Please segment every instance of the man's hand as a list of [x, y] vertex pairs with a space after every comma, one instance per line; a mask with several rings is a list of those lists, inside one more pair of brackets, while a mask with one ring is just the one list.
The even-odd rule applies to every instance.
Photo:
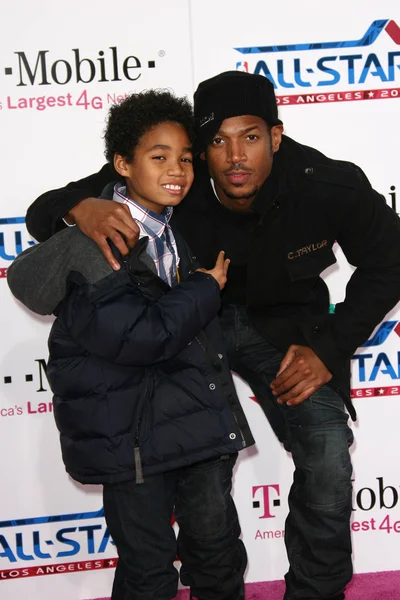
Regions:
[[123, 255], [128, 254], [129, 250], [128, 246], [133, 248], [137, 242], [139, 235], [139, 230], [138, 226], [132, 217], [128, 207], [123, 204], [107, 200], [103, 200], [95, 198], [86, 198], [69, 211], [65, 218], [69, 223], [76, 223], [82, 232], [94, 241], [99, 247], [107, 261], [114, 270], [118, 270], [120, 266], [118, 262], [113, 255], [111, 249], [106, 240], [109, 238]]
[[271, 384], [271, 388], [274, 395], [278, 397], [277, 401], [281, 404], [285, 403], [289, 406], [294, 406], [301, 403], [309, 397], [332, 378], [332, 374], [311, 348], [300, 345], [291, 345], [288, 350], [281, 363], [279, 371], [275, 379]]
[[201, 268], [196, 270], [201, 272], [206, 273], [213, 276], [216, 280], [219, 285], [221, 291], [223, 289], [226, 283], [227, 279], [227, 273], [230, 262], [230, 260], [225, 258], [225, 251], [220, 251], [217, 258], [214, 269], [208, 270]]

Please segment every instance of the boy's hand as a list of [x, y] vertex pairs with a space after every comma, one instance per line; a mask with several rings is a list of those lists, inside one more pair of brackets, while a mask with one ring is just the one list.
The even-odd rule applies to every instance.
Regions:
[[65, 218], [70, 224], [76, 223], [82, 232], [94, 241], [99, 247], [107, 261], [114, 270], [118, 270], [120, 266], [113, 255], [110, 247], [107, 242], [107, 238], [111, 239], [120, 252], [125, 256], [129, 251], [128, 247], [134, 247], [137, 242], [139, 235], [139, 230], [138, 226], [131, 215], [129, 209], [126, 205], [108, 200], [104, 200], [89, 197], [83, 200], [69, 211]]
[[227, 273], [230, 262], [230, 260], [225, 258], [225, 251], [220, 251], [215, 264], [215, 268], [208, 270], [201, 268], [196, 270], [201, 272], [206, 273], [213, 276], [216, 280], [219, 285], [221, 291], [223, 289], [227, 281]]

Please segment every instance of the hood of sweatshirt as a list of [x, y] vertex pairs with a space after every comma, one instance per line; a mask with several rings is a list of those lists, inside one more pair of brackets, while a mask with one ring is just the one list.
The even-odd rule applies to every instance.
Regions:
[[53, 313], [66, 294], [68, 275], [73, 271], [80, 272], [89, 283], [94, 283], [113, 272], [97, 245], [80, 231], [78, 227], [70, 227], [55, 234], [48, 240], [23, 251], [13, 262], [7, 272], [7, 281], [13, 295], [30, 310], [41, 315], [48, 315]]

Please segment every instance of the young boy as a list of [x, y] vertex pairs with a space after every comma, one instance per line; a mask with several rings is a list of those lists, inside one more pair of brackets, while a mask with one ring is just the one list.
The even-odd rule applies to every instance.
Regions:
[[[113, 272], [95, 244], [76, 228], [68, 228], [21, 255], [9, 269], [8, 280], [13, 293], [30, 308], [40, 313], [56, 312], [57, 318], [50, 333], [48, 376], [54, 395], [54, 413], [60, 436], [63, 459], [68, 473], [80, 483], [101, 483], [104, 487], [105, 518], [119, 555], [112, 600], [171, 600], [177, 593], [178, 574], [173, 564], [177, 551], [182, 563], [180, 574], [182, 583], [191, 587], [191, 595], [201, 600], [238, 600], [243, 598], [243, 574], [247, 563], [236, 510], [230, 494], [232, 471], [238, 451], [254, 442], [238, 400], [225, 356], [216, 315], [220, 306], [220, 290], [225, 286], [228, 263], [221, 252], [212, 271], [199, 270], [185, 242], [173, 226], [172, 207], [182, 202], [193, 180], [192, 157], [192, 112], [189, 103], [166, 92], [150, 91], [133, 95], [111, 108], [105, 133], [106, 156], [124, 181], [107, 187], [102, 194], [128, 206], [140, 229], [140, 240], [127, 258], [113, 250], [122, 268]], [[177, 543], [170, 522], [173, 510], [180, 529]]]

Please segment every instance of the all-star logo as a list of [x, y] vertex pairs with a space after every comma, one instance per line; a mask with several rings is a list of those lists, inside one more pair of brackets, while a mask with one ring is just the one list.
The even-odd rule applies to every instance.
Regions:
[[[0, 580], [11, 579], [71, 572], [109, 568], [115, 567], [117, 562], [114, 545], [104, 520], [104, 509], [95, 511], [24, 518], [12, 519], [0, 522]], [[67, 557], [75, 557], [75, 562], [65, 562]]]
[[[393, 19], [380, 19], [372, 22], [363, 35], [359, 38], [347, 40], [298, 43], [285, 43], [267, 46], [234, 47], [235, 51], [243, 55], [244, 60], [236, 62], [236, 69], [263, 75], [270, 79], [278, 93], [277, 99], [279, 104], [307, 104], [311, 103], [394, 98], [400, 97], [400, 77], [400, 28]], [[292, 94], [297, 91], [301, 94]]]
[[294, 44], [287, 44], [271, 46], [259, 46], [236, 48], [235, 49], [243, 54], [272, 53], [276, 53], [294, 51], [318, 50], [361, 47], [371, 46], [377, 39], [384, 30], [398, 46], [400, 43], [400, 29], [394, 20], [384, 19], [382, 20], [375, 20], [369, 27], [365, 33], [361, 38], [354, 40], [348, 40], [332, 42], [318, 42]]
[[367, 340], [361, 347], [366, 347], [377, 346], [382, 345], [393, 331], [396, 335], [400, 337], [400, 322], [396, 321], [385, 321], [379, 326], [370, 339]]
[[16, 257], [24, 250], [35, 244], [25, 227], [25, 217], [7, 217], [5, 218], [0, 218], [0, 278], [5, 278], [7, 273], [7, 268]]
[[400, 396], [400, 354], [398, 342], [400, 335], [400, 322], [391, 320], [380, 324], [369, 338], [352, 357], [352, 397]]

